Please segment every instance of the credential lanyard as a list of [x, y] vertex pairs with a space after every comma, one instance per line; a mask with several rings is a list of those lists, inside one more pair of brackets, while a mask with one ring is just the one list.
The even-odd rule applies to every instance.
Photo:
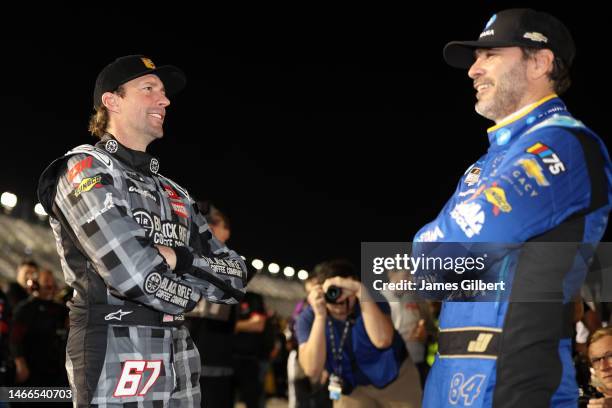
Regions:
[[341, 363], [343, 356], [342, 352], [349, 331], [350, 323], [348, 319], [346, 320], [345, 324], [340, 341], [338, 349], [336, 349], [336, 344], [334, 328], [330, 318], [328, 318], [327, 321], [329, 329], [332, 355], [333, 357], [335, 374], [341, 377], [342, 367]]

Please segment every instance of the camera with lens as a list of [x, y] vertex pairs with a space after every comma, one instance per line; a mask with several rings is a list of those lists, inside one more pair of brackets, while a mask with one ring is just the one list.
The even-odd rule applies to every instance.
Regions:
[[327, 290], [324, 295], [325, 301], [328, 303], [335, 304], [342, 294], [342, 288], [341, 288], [337, 286], [331, 285]]
[[26, 282], [26, 291], [30, 294], [34, 294], [32, 293], [37, 292], [40, 290], [40, 286], [37, 279], [35, 278], [29, 278]]

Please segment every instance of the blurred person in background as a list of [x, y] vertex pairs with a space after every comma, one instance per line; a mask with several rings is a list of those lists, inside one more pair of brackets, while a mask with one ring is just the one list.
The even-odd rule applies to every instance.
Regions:
[[265, 333], [267, 317], [267, 313], [263, 297], [259, 294], [247, 290], [245, 297], [241, 300], [238, 306], [237, 319], [233, 344], [234, 387], [248, 408], [262, 408], [264, 395], [264, 381], [268, 366], [270, 348], [266, 346], [266, 337]]
[[264, 330], [264, 348], [267, 352], [268, 357], [264, 362], [265, 366], [261, 368], [264, 373], [264, 385], [265, 397], [275, 397], [283, 399], [287, 399], [287, 367], [288, 351], [286, 345], [287, 343], [284, 331], [287, 323], [285, 319], [278, 314], [275, 310], [269, 309], [267, 315], [266, 324]]
[[[588, 408], [603, 407], [612, 408], [612, 327], [601, 328], [592, 333], [587, 343], [588, 349], [588, 358], [591, 365], [591, 385], [598, 391], [593, 395], [587, 396], [587, 398], [581, 399], [581, 406], [587, 406]], [[588, 405], [585, 405], [583, 400], [588, 400]]]
[[[200, 352], [201, 366], [200, 384], [202, 391], [202, 407], [230, 408], [234, 406], [232, 387], [232, 378], [234, 371], [232, 360], [232, 338], [235, 330], [237, 310], [235, 306], [215, 303], [202, 299], [193, 311], [187, 315], [187, 324], [193, 339]], [[212, 233], [222, 244], [226, 244], [231, 235], [229, 220], [225, 214], [215, 207], [206, 202], [197, 203], [204, 214]]]
[[[0, 386], [12, 385], [14, 373], [14, 365], [9, 356], [9, 331], [10, 327], [11, 311], [8, 303], [8, 299], [3, 291], [0, 289]], [[0, 401], [0, 407], [3, 405]]]
[[36, 288], [33, 292], [31, 297], [19, 303], [14, 310], [10, 339], [10, 350], [15, 361], [16, 371], [16, 383], [22, 386], [55, 386], [68, 387], [68, 381], [65, 367], [65, 353], [68, 325], [68, 310], [66, 306], [58, 303], [53, 300], [57, 290], [56, 281], [51, 271], [41, 270], [38, 275]]
[[574, 352], [573, 357], [576, 373], [576, 380], [580, 390], [588, 392], [590, 386], [591, 372], [590, 374], [591, 365], [588, 356], [588, 341], [592, 333], [593, 333], [602, 326], [601, 320], [597, 309], [597, 305], [593, 302], [584, 300], [581, 296], [577, 296], [575, 300], [574, 315], [575, 330], [574, 343]]
[[289, 351], [287, 362], [288, 386], [288, 408], [332, 408], [332, 401], [329, 397], [326, 385], [330, 374], [324, 369], [320, 377], [311, 379], [305, 372], [299, 362], [298, 351], [299, 346], [296, 335], [295, 326], [298, 317], [308, 306], [308, 295], [315, 285], [317, 285], [317, 277], [313, 273], [304, 283], [306, 297], [298, 302], [295, 307], [287, 326], [287, 347]]
[[409, 358], [402, 338], [393, 327], [388, 302], [375, 303], [361, 284], [353, 266], [348, 262], [341, 260], [320, 263], [314, 270], [318, 280], [308, 295], [309, 306], [297, 318], [296, 333], [299, 345], [299, 360], [306, 374], [314, 379], [320, 378], [324, 369], [330, 373], [328, 392], [335, 408], [352, 407], [420, 407], [422, 394], [418, 372]]
[[[396, 290], [382, 292], [389, 303], [391, 310], [391, 315], [395, 329], [397, 330], [403, 339], [411, 359], [418, 369], [422, 387], [424, 384], [429, 370], [429, 366], [426, 361], [426, 349], [428, 339], [432, 337], [437, 330], [431, 312], [429, 303], [426, 301], [416, 301], [412, 299], [409, 291], [402, 291]], [[411, 279], [411, 273], [407, 270], [389, 270], [389, 281], [394, 283], [409, 280]]]
[[8, 288], [6, 293], [10, 307], [13, 308], [19, 303], [24, 300], [27, 299], [31, 292], [30, 291], [31, 286], [34, 281], [39, 270], [38, 264], [32, 260], [26, 259], [19, 264], [16, 271], [16, 281], [9, 283]]

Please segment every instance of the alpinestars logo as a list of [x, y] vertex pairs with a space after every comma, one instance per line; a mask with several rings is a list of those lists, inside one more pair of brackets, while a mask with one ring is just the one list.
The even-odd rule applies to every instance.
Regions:
[[485, 215], [480, 205], [474, 202], [467, 203], [463, 203], [457, 204], [450, 214], [457, 224], [462, 230], [468, 238], [472, 238], [474, 236], [479, 234], [485, 221]]
[[133, 311], [129, 311], [123, 312], [120, 308], [118, 311], [110, 313], [104, 317], [106, 321], [112, 320], [116, 320], [121, 321], [123, 316], [130, 314]]

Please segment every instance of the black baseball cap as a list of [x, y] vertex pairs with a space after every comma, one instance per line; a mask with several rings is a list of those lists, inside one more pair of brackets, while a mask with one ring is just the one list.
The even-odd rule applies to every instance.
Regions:
[[476, 41], [456, 41], [450, 42], [444, 47], [443, 54], [445, 61], [453, 67], [468, 69], [474, 62], [474, 50], [478, 48], [517, 47], [532, 47], [552, 50], [556, 57], [561, 58], [568, 66], [572, 65], [576, 50], [571, 34], [565, 25], [557, 18], [547, 13], [525, 8], [503, 10], [492, 16]]
[[143, 55], [131, 55], [118, 58], [106, 66], [98, 75], [96, 80], [93, 98], [94, 106], [95, 110], [102, 104], [101, 97], [106, 92], [113, 92], [121, 85], [133, 79], [149, 74], [157, 75], [163, 83], [166, 91], [166, 95], [173, 95], [183, 89], [186, 83], [186, 78], [184, 73], [178, 68], [174, 66], [168, 65], [157, 67], [150, 58]]

